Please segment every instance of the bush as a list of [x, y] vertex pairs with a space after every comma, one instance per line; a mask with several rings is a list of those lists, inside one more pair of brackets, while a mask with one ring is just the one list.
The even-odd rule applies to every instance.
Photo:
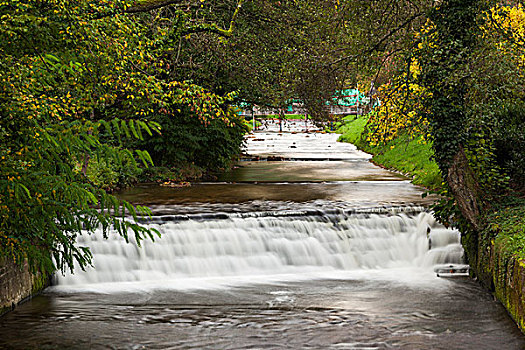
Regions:
[[233, 159], [239, 155], [244, 135], [247, 131], [246, 125], [242, 119], [231, 112], [228, 120], [218, 118], [203, 122], [197, 118], [188, 110], [184, 110], [172, 116], [159, 115], [154, 119], [162, 126], [162, 135], [156, 135], [140, 143], [140, 148], [148, 150], [156, 166], [178, 167], [182, 164], [190, 163], [208, 169], [219, 169], [229, 166]]
[[138, 181], [143, 170], [137, 167], [135, 162], [127, 153], [121, 152], [122, 161], [120, 165], [111, 159], [109, 158], [91, 158], [88, 165], [86, 174], [90, 182], [96, 186], [110, 191], [120, 188], [126, 187]]
[[495, 149], [496, 159], [498, 163], [511, 178], [511, 185], [516, 189], [521, 191], [525, 190], [525, 122], [525, 104], [515, 104], [507, 106], [500, 111], [496, 116], [498, 123], [495, 139]]

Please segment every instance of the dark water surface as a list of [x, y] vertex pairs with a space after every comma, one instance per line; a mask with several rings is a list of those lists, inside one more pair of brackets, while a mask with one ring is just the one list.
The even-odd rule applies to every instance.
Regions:
[[225, 205], [247, 203], [251, 204], [255, 201], [267, 202], [272, 201], [276, 202], [305, 203], [321, 200], [331, 203], [335, 201], [354, 206], [387, 205], [423, 205], [432, 203], [433, 197], [421, 198], [422, 189], [415, 186], [406, 181], [350, 181], [346, 182], [304, 183], [238, 183], [234, 184], [218, 183], [194, 184], [190, 187], [177, 188], [163, 187], [156, 185], [142, 185], [125, 191], [120, 194], [121, 198], [137, 203], [154, 206], [174, 206], [178, 205], [195, 206], [199, 203]]
[[219, 181], [238, 182], [321, 182], [344, 181], [385, 181], [406, 180], [407, 178], [401, 175], [384, 170], [375, 166], [371, 163], [360, 160], [356, 161], [344, 160], [340, 161], [249, 161], [241, 162], [236, 169], [219, 177]]
[[15, 311], [0, 319], [0, 348], [11, 349], [287, 349], [524, 349], [525, 343], [523, 337], [500, 304], [474, 282], [466, 279], [448, 281], [434, 285], [417, 285], [381, 280], [380, 275], [361, 279], [344, 279], [342, 275], [339, 280], [316, 280], [297, 282], [249, 285], [209, 290], [176, 291], [170, 290], [144, 293], [100, 294], [73, 294], [47, 293], [20, 307]]

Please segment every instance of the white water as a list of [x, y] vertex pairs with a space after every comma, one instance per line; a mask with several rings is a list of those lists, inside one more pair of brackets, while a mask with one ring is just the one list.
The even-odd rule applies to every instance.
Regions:
[[[95, 269], [91, 268], [86, 271], [76, 270], [75, 275], [58, 276], [57, 280], [60, 290], [66, 290], [80, 287], [97, 290], [97, 285], [119, 282], [131, 282], [144, 286], [152, 283], [158, 286], [172, 285], [176, 288], [177, 281], [198, 281], [228, 278], [233, 281], [260, 281], [278, 276], [288, 279], [292, 276], [299, 278], [319, 277], [340, 272], [365, 272], [371, 275], [378, 271], [404, 269], [404, 273], [434, 276], [432, 266], [448, 263], [462, 263], [463, 250], [459, 242], [459, 233], [439, 226], [430, 213], [422, 212], [415, 215], [397, 214], [393, 215], [379, 214], [328, 215], [275, 217], [271, 216], [237, 218], [233, 215], [227, 219], [217, 220], [193, 220], [152, 224], [163, 236], [154, 242], [144, 241], [140, 249], [134, 242], [126, 244], [123, 238], [113, 233], [106, 241], [100, 232], [80, 237], [79, 244], [90, 248], [93, 254]], [[430, 251], [428, 236], [432, 242]]]

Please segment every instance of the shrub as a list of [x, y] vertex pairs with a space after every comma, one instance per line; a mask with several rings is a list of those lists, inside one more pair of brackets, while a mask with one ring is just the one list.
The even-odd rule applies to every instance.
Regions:
[[153, 159], [155, 165], [168, 167], [179, 166], [185, 163], [191, 163], [207, 169], [218, 169], [228, 166], [239, 153], [243, 140], [243, 136], [247, 130], [246, 123], [232, 112], [228, 114], [229, 119], [211, 119], [205, 122], [195, 118], [189, 110], [183, 110], [175, 115], [159, 115], [154, 119], [162, 126], [162, 135], [156, 135], [142, 142], [141, 147], [148, 150]]
[[510, 177], [512, 186], [516, 189], [523, 191], [525, 190], [525, 131], [525, 104], [515, 104], [503, 107], [496, 116], [498, 123], [495, 139], [495, 149], [496, 159], [498, 163], [507, 173]]

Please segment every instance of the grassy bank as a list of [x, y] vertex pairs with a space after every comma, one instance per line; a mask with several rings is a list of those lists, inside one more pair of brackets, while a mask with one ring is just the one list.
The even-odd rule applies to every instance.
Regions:
[[405, 135], [386, 143], [377, 145], [370, 145], [366, 140], [366, 124], [369, 118], [365, 116], [355, 117], [351, 116], [345, 118], [343, 122], [336, 132], [343, 134], [338, 141], [353, 143], [360, 149], [373, 155], [373, 162], [381, 166], [412, 176], [413, 183], [424, 186], [430, 189], [438, 189], [441, 185], [442, 181], [440, 173], [436, 163], [430, 159], [433, 153], [430, 144], [418, 142], [417, 140], [411, 140]]

